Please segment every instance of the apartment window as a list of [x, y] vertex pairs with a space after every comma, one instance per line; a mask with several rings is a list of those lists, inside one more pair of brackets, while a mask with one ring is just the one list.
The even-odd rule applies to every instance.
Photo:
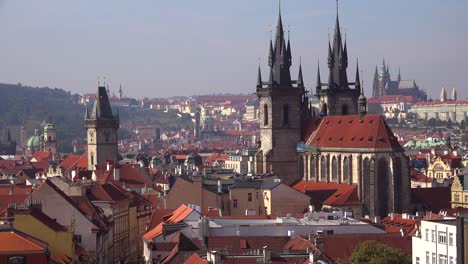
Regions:
[[258, 200], [259, 197], [259, 193], [257, 191], [256, 193], [256, 199]]
[[429, 228], [428, 230], [426, 227], [425, 232], [426, 241], [429, 241]]
[[436, 264], [436, 253], [432, 253], [432, 264]]
[[448, 264], [447, 261], [447, 256], [445, 255], [439, 254], [439, 262], [437, 263], [442, 264]]
[[238, 201], [239, 200], [235, 199], [233, 201], [233, 208], [237, 208], [238, 206]]
[[418, 257], [416, 257], [416, 264], [420, 264], [420, 258]]
[[251, 202], [252, 200], [252, 193], [248, 193], [248, 201]]
[[429, 251], [426, 251], [426, 264], [429, 264], [430, 262], [430, 255]]
[[454, 257], [452, 256], [450, 256], [449, 260], [451, 261], [448, 263], [453, 264], [455, 263]]
[[437, 232], [439, 233], [438, 236], [438, 242], [441, 244], [446, 244], [447, 242], [447, 236], [446, 232], [442, 231]]
[[459, 194], [454, 194], [454, 200], [455, 202], [459, 202]]
[[431, 240], [432, 242], [436, 242], [436, 231], [435, 230], [431, 230]]
[[464, 195], [464, 203], [468, 203], [468, 195]]
[[449, 233], [449, 236], [448, 241], [450, 246], [453, 246], [453, 233]]

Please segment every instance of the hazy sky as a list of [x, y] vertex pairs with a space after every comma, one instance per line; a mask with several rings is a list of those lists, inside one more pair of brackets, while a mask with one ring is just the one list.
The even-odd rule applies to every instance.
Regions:
[[[133, 97], [164, 97], [172, 95], [191, 95], [213, 93], [252, 93], [255, 89], [258, 60], [260, 56], [264, 78], [267, 74], [267, 58], [270, 25], [276, 25], [278, 10], [277, 0], [172, 0], [168, 1], [144, 0], [133, 1], [125, 0], [0, 0], [0, 83], [21, 83], [25, 85], [57, 87], [80, 93], [95, 92], [98, 76], [108, 76], [112, 90], [117, 91], [119, 83], [123, 85], [124, 93]], [[358, 56], [364, 75], [366, 94], [370, 94], [374, 68], [385, 57], [394, 78], [400, 65], [403, 79], [413, 79], [433, 97], [438, 96], [442, 85], [450, 91], [455, 86], [460, 98], [468, 97], [467, 78], [468, 72], [468, 0], [341, 0], [340, 5], [341, 25], [347, 33], [350, 66], [347, 75], [354, 77], [355, 60]], [[290, 25], [293, 60], [292, 75], [297, 77], [298, 56], [302, 56], [304, 78], [308, 88], [315, 87], [317, 60], [321, 62], [322, 80], [326, 80], [327, 31], [333, 31], [335, 18], [335, 0], [282, 0], [282, 12], [285, 25]]]

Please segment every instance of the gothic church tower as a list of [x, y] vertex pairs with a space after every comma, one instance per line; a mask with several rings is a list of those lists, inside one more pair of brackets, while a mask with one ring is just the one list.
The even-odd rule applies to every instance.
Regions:
[[93, 108], [91, 113], [88, 113], [88, 108], [86, 111], [86, 116], [85, 121], [87, 132], [88, 169], [93, 171], [95, 166], [104, 164], [109, 160], [116, 162], [118, 159], [117, 134], [119, 126], [119, 118], [118, 113], [114, 115], [111, 108], [107, 92], [105, 86], [99, 86], [96, 96]]
[[[319, 69], [317, 75], [316, 94], [319, 99], [321, 115], [329, 115], [333, 116], [338, 115], [358, 115], [358, 99], [360, 95], [360, 86], [359, 81], [353, 82], [348, 82], [347, 72], [348, 62], [347, 46], [345, 41], [344, 45], [343, 43], [340, 28], [338, 13], [337, 11], [335, 30], [333, 40], [333, 47], [328, 43], [328, 60], [329, 76], [328, 83], [321, 83], [320, 78], [320, 73]], [[355, 76], [359, 77], [359, 72], [357, 72]], [[354, 86], [354, 88], [350, 88], [349, 85]]]
[[290, 68], [292, 63], [291, 49], [289, 39], [286, 45], [281, 15], [280, 11], [278, 18], [274, 43], [270, 39], [269, 52], [269, 80], [265, 82], [262, 81], [260, 66], [258, 70], [258, 75], [256, 93], [260, 100], [259, 118], [260, 120], [260, 148], [256, 158], [256, 167], [257, 173], [273, 173], [289, 184], [296, 179], [298, 171], [296, 147], [297, 143], [301, 141], [301, 129], [304, 112], [310, 112], [308, 109], [308, 103], [302, 78], [302, 70], [300, 67], [298, 81], [291, 80]]

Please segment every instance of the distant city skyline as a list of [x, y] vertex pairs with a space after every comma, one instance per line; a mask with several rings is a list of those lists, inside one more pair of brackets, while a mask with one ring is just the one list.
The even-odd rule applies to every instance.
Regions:
[[[98, 1], [84, 0], [71, 2], [58, 0], [26, 1], [0, 0], [0, 34], [2, 38], [0, 46], [0, 83], [22, 83], [23, 85], [57, 87], [76, 93], [95, 93], [98, 77], [107, 77], [112, 92], [116, 94], [121, 83], [125, 95], [138, 98], [221, 93], [254, 93], [259, 62], [265, 79], [268, 75], [267, 54], [271, 28], [274, 32], [278, 11], [278, 0], [236, 1], [138, 1], [108, 0]], [[437, 1], [402, 1], [341, 0], [339, 6], [342, 31], [347, 33], [349, 60], [348, 76], [354, 76], [355, 62], [358, 57], [366, 96], [371, 97], [373, 72], [376, 65], [380, 67], [384, 57], [390, 68], [392, 79], [396, 78], [400, 66], [403, 79], [412, 79], [433, 98], [438, 98], [441, 88], [445, 87], [449, 95], [453, 87], [457, 89], [459, 99], [468, 98], [468, 90], [463, 80], [468, 72], [468, 54], [466, 47], [468, 37], [466, 33], [468, 2], [459, 0]], [[327, 54], [328, 34], [333, 32], [336, 12], [335, 1], [318, 0], [312, 1], [300, 0], [288, 1], [282, 0], [282, 11], [285, 29], [290, 31], [293, 61], [291, 75], [296, 79], [299, 60], [301, 56], [306, 88], [314, 90], [318, 60], [320, 64], [322, 80], [328, 77], [326, 61]]]

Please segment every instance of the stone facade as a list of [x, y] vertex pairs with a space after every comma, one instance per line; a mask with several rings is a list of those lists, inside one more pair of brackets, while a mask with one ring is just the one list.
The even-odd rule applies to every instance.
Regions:
[[346, 150], [338, 152], [335, 150], [322, 149], [318, 152], [313, 152], [305, 151], [299, 156], [299, 161], [302, 166], [300, 177], [307, 181], [343, 183], [354, 184], [358, 184], [358, 194], [359, 198], [362, 203], [362, 209], [359, 213], [362, 215], [378, 216], [385, 216], [389, 212], [400, 212], [406, 210], [409, 205], [409, 162], [407, 157], [403, 153], [381, 152], [364, 152], [357, 150]]

